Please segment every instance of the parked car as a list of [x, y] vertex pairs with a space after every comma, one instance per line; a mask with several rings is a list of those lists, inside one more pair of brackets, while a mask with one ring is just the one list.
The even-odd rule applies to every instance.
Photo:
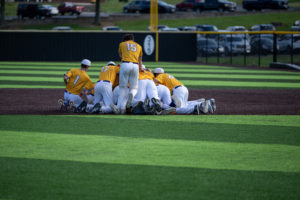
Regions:
[[282, 35], [278, 37], [277, 44], [278, 44], [280, 53], [290, 53], [292, 49], [294, 53], [299, 53], [300, 51], [300, 34], [296, 34], [290, 35], [292, 34], [285, 34], [287, 35]]
[[102, 30], [109, 31], [122, 31], [122, 29], [120, 27], [116, 26], [106, 26], [102, 28]]
[[225, 0], [184, 0], [182, 3], [176, 4], [176, 9], [179, 10], [193, 10], [199, 12], [200, 12], [204, 10], [209, 10], [228, 11], [235, 11], [237, 7], [237, 4], [234, 2], [229, 1]]
[[[170, 28], [166, 25], [157, 25], [157, 29], [160, 30], [164, 28]], [[150, 30], [150, 26], [149, 25], [148, 30]]]
[[[253, 38], [250, 42], [251, 48], [251, 52], [254, 53], [260, 53], [266, 55], [270, 53], [273, 53], [273, 44], [274, 46], [273, 40], [272, 40], [268, 38], [261, 38], [255, 37], [257, 38]], [[277, 44], [277, 50], [279, 50], [279, 46]]]
[[236, 32], [245, 32], [248, 30], [243, 26], [230, 26], [226, 28], [227, 31]]
[[251, 48], [249, 40], [242, 36], [238, 35], [226, 35], [224, 39], [224, 40], [221, 41], [221, 43], [225, 48], [225, 54], [229, 55], [231, 54], [235, 55], [247, 53], [248, 55], [251, 51]]
[[271, 9], [289, 9], [288, 0], [243, 0], [242, 4], [244, 9], [249, 10], [247, 11], [254, 10]]
[[68, 2], [64, 2], [62, 3], [57, 7], [59, 11], [60, 14], [63, 15], [66, 13], [68, 13], [72, 15], [74, 14], [79, 15], [83, 12], [84, 8], [84, 6], [78, 6], [73, 4], [73, 3]]
[[275, 31], [276, 29], [274, 25], [270, 24], [259, 24], [252, 26], [250, 30], [251, 31]]
[[177, 28], [181, 31], [196, 31], [196, 27], [194, 26], [181, 26], [183, 27], [179, 27]]
[[294, 24], [293, 25], [292, 27], [291, 25], [291, 30], [294, 31], [300, 31], [300, 20], [296, 20]]
[[161, 31], [179, 31], [179, 29], [177, 28], [166, 27], [161, 29], [159, 30]]
[[223, 46], [219, 44], [213, 39], [198, 38], [197, 42], [198, 56], [209, 56], [224, 55], [224, 51], [225, 51]]
[[[149, 13], [150, 11], [150, 1], [146, 0], [135, 0], [131, 2], [123, 7], [123, 12], [126, 13], [137, 13], [135, 12], [144, 13]], [[161, 13], [174, 13], [176, 9], [177, 8], [173, 5], [166, 3], [163, 1], [158, 1], [158, 12]]]
[[50, 16], [53, 16], [58, 15], [59, 12], [57, 8], [51, 5], [41, 5], [41, 9], [49, 10], [50, 12], [49, 11]]
[[17, 10], [17, 16], [20, 18], [28, 17], [31, 18], [39, 18], [51, 16], [51, 11], [49, 9], [45, 9], [39, 4], [27, 3], [25, 4], [19, 4]]
[[65, 31], [69, 31], [73, 30], [71, 27], [67, 26], [55, 26], [57, 27], [53, 27], [52, 30]]
[[218, 28], [214, 25], [206, 25], [198, 24], [196, 25], [195, 26], [197, 31], [218, 31]]

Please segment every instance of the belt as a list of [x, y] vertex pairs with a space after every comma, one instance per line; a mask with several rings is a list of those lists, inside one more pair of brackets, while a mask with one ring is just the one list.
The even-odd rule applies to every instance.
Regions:
[[124, 61], [121, 63], [130, 63], [137, 64], [139, 63], [132, 62]]
[[182, 85], [177, 85], [179, 86], [175, 86], [174, 89], [176, 89], [180, 87], [182, 87]]
[[112, 83], [110, 81], [106, 80], [98, 80], [97, 83], [100, 82], [105, 82]]

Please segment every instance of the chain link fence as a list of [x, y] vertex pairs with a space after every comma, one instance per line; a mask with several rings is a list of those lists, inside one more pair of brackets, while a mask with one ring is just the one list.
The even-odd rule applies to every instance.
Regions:
[[206, 64], [228, 64], [246, 66], [262, 66], [267, 67], [273, 62], [279, 62], [300, 65], [300, 32], [291, 32], [269, 31], [253, 31], [249, 32], [197, 32], [197, 61]]

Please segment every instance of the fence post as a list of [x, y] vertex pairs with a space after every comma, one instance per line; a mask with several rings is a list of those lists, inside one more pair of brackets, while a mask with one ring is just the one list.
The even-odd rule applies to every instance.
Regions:
[[277, 62], [277, 34], [275, 33], [273, 33], [273, 62]]

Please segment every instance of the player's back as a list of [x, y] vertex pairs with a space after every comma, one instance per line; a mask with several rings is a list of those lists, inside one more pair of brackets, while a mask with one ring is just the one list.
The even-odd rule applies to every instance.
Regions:
[[125, 41], [121, 43], [120, 42], [119, 49], [120, 54], [121, 52], [122, 57], [122, 61], [125, 62], [129, 62], [138, 63], [139, 61], [139, 57], [142, 56], [142, 47], [137, 43], [131, 40], [127, 41]]
[[73, 94], [79, 94], [83, 87], [87, 87], [85, 88], [90, 89], [94, 86], [93, 85], [90, 78], [86, 72], [80, 69], [72, 69], [66, 74], [69, 78], [69, 80], [66, 86], [67, 91]]
[[139, 80], [143, 80], [147, 79], [152, 80], [154, 79], [154, 75], [150, 72], [145, 70], [146, 71], [140, 72], [139, 73]]
[[120, 68], [121, 67], [110, 65], [106, 66], [102, 67], [102, 68], [99, 75], [99, 80], [105, 80], [109, 81], [113, 84], [115, 82], [118, 72], [119, 74]]
[[184, 85], [173, 76], [165, 73], [162, 74], [159, 74], [156, 78], [159, 82], [169, 88], [169, 89], [172, 93], [172, 89], [177, 86], [182, 85]]

